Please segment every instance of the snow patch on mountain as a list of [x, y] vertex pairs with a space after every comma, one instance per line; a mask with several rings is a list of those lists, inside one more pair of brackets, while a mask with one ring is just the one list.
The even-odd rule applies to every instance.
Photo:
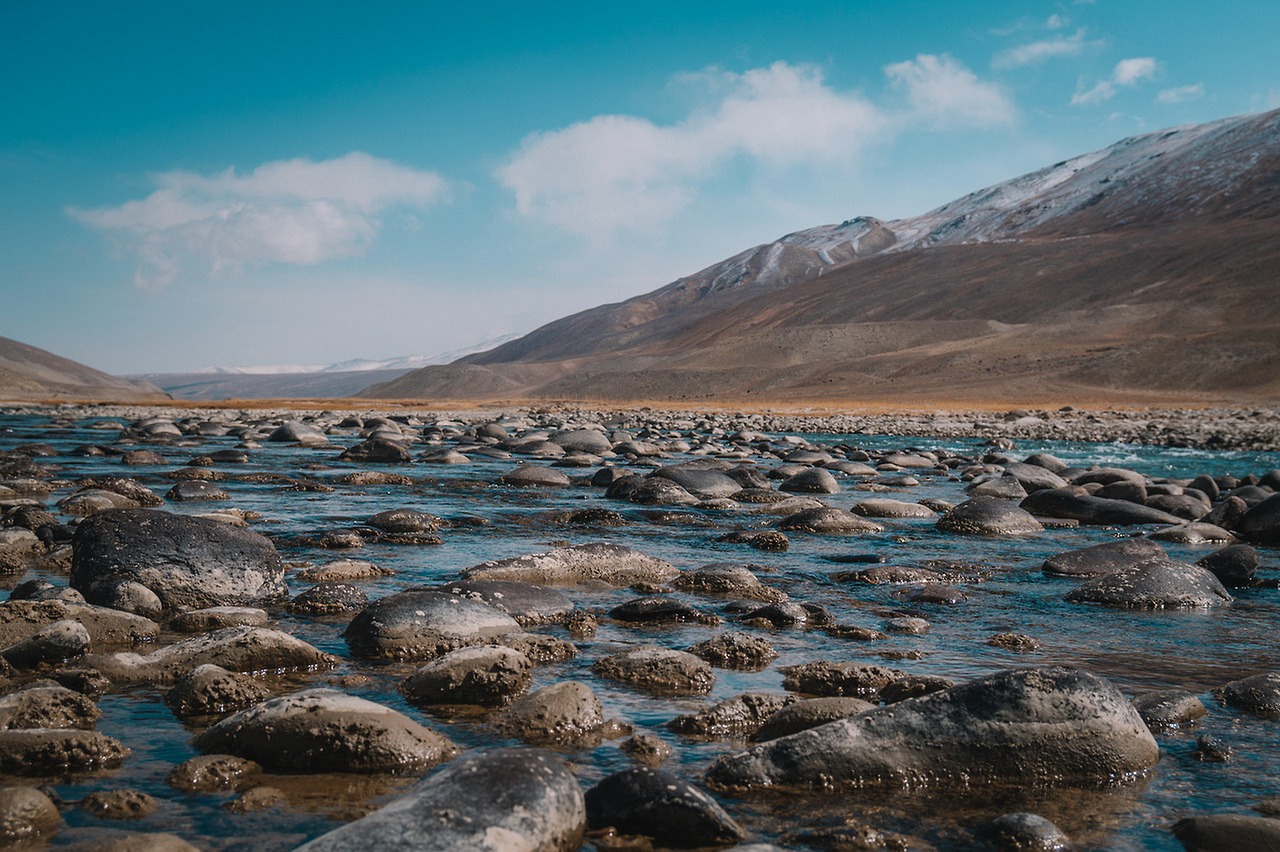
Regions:
[[341, 361], [326, 365], [300, 365], [296, 364], [244, 366], [215, 366], [193, 371], [200, 374], [231, 375], [259, 375], [263, 376], [320, 373], [342, 373], [399, 370], [407, 371], [427, 366], [447, 364], [465, 356], [493, 348], [521, 336], [520, 334], [508, 334], [462, 348], [432, 355], [408, 355], [382, 360], [358, 358]]

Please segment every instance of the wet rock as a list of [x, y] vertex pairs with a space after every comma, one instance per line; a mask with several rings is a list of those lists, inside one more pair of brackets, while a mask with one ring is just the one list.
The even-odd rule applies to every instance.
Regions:
[[1187, 544], [1226, 543], [1236, 542], [1236, 537], [1226, 530], [1213, 524], [1193, 522], [1180, 524], [1159, 529], [1150, 533], [1150, 537], [1155, 540]]
[[603, 708], [589, 686], [577, 681], [562, 681], [529, 694], [517, 700], [505, 713], [499, 726], [504, 733], [535, 745], [556, 744], [571, 747], [600, 741], [604, 727]]
[[1280, 718], [1280, 673], [1268, 672], [1232, 681], [1214, 692], [1223, 703], [1238, 710], [1267, 718]]
[[1097, 603], [1112, 607], [1150, 609], [1189, 607], [1210, 607], [1232, 602], [1232, 597], [1212, 573], [1202, 567], [1167, 559], [1160, 559], [1123, 568], [1085, 582], [1067, 595], [1067, 601]]
[[728, 631], [689, 647], [687, 651], [717, 667], [750, 671], [758, 671], [765, 667], [779, 655], [767, 639], [742, 632]]
[[83, 521], [76, 534], [71, 584], [93, 602], [96, 588], [114, 581], [135, 581], [153, 591], [168, 609], [200, 608], [223, 605], [254, 605], [282, 600], [285, 590], [281, 560], [270, 540], [256, 533], [214, 521], [153, 510], [120, 510], [101, 512]]
[[146, 655], [130, 652], [86, 655], [84, 663], [95, 668], [118, 685], [145, 683], [171, 683], [186, 671], [205, 663], [213, 663], [231, 671], [248, 672], [294, 672], [332, 668], [336, 662], [335, 658], [286, 633], [265, 628], [251, 627], [231, 627], [162, 647]]
[[896, 617], [885, 621], [885, 630], [890, 633], [910, 635], [923, 635], [929, 632], [931, 624], [925, 619], [916, 617]]
[[1072, 488], [1062, 489], [1048, 489], [1033, 493], [1021, 502], [1020, 507], [1036, 516], [1072, 519], [1084, 524], [1099, 525], [1122, 525], [1145, 524], [1176, 525], [1183, 520], [1172, 514], [1136, 503], [1094, 496], [1079, 492]]
[[779, 484], [778, 490], [793, 493], [835, 494], [840, 492], [840, 486], [834, 475], [828, 470], [821, 468], [810, 468], [788, 477]]
[[88, 517], [97, 513], [113, 509], [138, 509], [141, 505], [136, 501], [104, 489], [84, 489], [58, 501], [58, 507], [63, 514], [74, 517]]
[[1028, 635], [1012, 632], [1002, 632], [993, 635], [988, 641], [988, 645], [1020, 653], [1029, 653], [1038, 650], [1040, 646], [1039, 641]]
[[[661, 468], [650, 476], [674, 482], [687, 492], [701, 498], [718, 498], [731, 497], [741, 489], [741, 483], [721, 471], [699, 466], [695, 463]], [[637, 500], [633, 497], [634, 502], [648, 502], [641, 500]]]
[[820, 507], [802, 510], [788, 515], [780, 520], [777, 525], [779, 529], [786, 531], [802, 531], [818, 533], [866, 533], [883, 532], [883, 526], [844, 510], [833, 507]]
[[719, 758], [706, 774], [713, 786], [734, 789], [762, 787], [900, 787], [1039, 783], [1094, 786], [1130, 779], [1152, 767], [1159, 758], [1159, 748], [1133, 706], [1107, 680], [1065, 667], [1004, 671], [944, 691], [881, 708], [757, 746], [748, 752]]
[[404, 533], [402, 534], [429, 532], [437, 529], [440, 523], [439, 518], [427, 513], [405, 508], [398, 508], [377, 513], [369, 518], [366, 523], [370, 526], [387, 533]]
[[843, 696], [875, 696], [884, 686], [906, 677], [906, 673], [899, 670], [877, 665], [860, 663], [819, 661], [784, 667], [780, 670], [785, 676], [783, 686], [788, 690], [818, 697]]
[[1253, 580], [1260, 562], [1258, 551], [1250, 545], [1236, 544], [1221, 549], [1198, 560], [1196, 564], [1211, 571], [1224, 586], [1231, 587], [1247, 586]]
[[368, 603], [368, 599], [363, 590], [350, 584], [329, 582], [316, 585], [293, 598], [286, 606], [287, 611], [295, 614], [318, 615], [325, 615], [362, 610]]
[[1117, 570], [1157, 559], [1167, 558], [1167, 554], [1160, 544], [1144, 538], [1127, 538], [1053, 555], [1043, 563], [1042, 570], [1046, 575], [1070, 577], [1095, 577], [1111, 573]]
[[[627, 487], [626, 499], [642, 505], [657, 506], [688, 506], [697, 505], [701, 499], [677, 483], [665, 477], [646, 477], [640, 482]], [[607, 496], [612, 496], [615, 488], [611, 487]]]
[[33, 787], [17, 786], [0, 787], [0, 846], [6, 847], [31, 845], [56, 833], [62, 825], [62, 819], [56, 804], [43, 792]]
[[356, 530], [331, 530], [323, 533], [318, 542], [321, 547], [334, 550], [354, 550], [365, 546], [367, 539]]
[[395, 440], [376, 438], [371, 438], [343, 451], [339, 457], [339, 461], [351, 461], [371, 463], [396, 464], [406, 464], [412, 461], [412, 455], [409, 449], [405, 444]]
[[185, 633], [206, 633], [229, 627], [245, 626], [256, 627], [267, 625], [269, 618], [266, 611], [255, 607], [211, 607], [182, 613], [173, 617], [168, 624], [170, 629]]
[[12, 601], [27, 600], [37, 601], [50, 600], [64, 600], [83, 604], [83, 597], [78, 591], [61, 586], [57, 586], [49, 581], [37, 578], [20, 583], [14, 587], [9, 596], [8, 600]]
[[295, 575], [298, 581], [308, 583], [335, 582], [351, 582], [357, 580], [370, 579], [395, 575], [393, 570], [380, 567], [370, 561], [351, 559], [340, 559], [323, 565], [304, 568]]
[[949, 586], [933, 583], [894, 590], [891, 594], [894, 598], [914, 603], [946, 605], [955, 605], [967, 601], [967, 596], [962, 592]]
[[714, 624], [720, 622], [716, 616], [705, 613], [682, 601], [666, 597], [651, 596], [629, 600], [609, 610], [609, 617], [625, 622], [655, 624], [653, 623], [705, 623]]
[[498, 637], [493, 643], [521, 652], [536, 665], [543, 665], [573, 659], [577, 654], [576, 648], [572, 643], [558, 637], [537, 633], [514, 633]]
[[284, 792], [279, 788], [267, 785], [260, 785], [246, 790], [238, 797], [228, 802], [224, 803], [223, 807], [234, 813], [241, 814], [276, 809], [281, 809], [287, 806], [288, 800]]
[[0, 731], [0, 771], [8, 774], [30, 776], [52, 775], [71, 770], [77, 772], [96, 771], [119, 766], [131, 752], [117, 740], [96, 732], [74, 729], [21, 729]]
[[532, 465], [522, 465], [504, 474], [499, 478], [500, 482], [506, 485], [522, 488], [559, 488], [571, 486], [571, 479], [560, 470]]
[[567, 451], [603, 455], [613, 453], [613, 446], [607, 435], [603, 432], [591, 429], [576, 429], [554, 432], [549, 439]]
[[473, 579], [451, 583], [442, 587], [445, 591], [471, 599], [479, 600], [508, 614], [522, 626], [528, 626], [561, 622], [575, 610], [575, 605], [571, 598], [557, 590], [529, 583], [504, 580]]
[[27, 638], [0, 650], [0, 657], [16, 669], [27, 670], [56, 665], [83, 656], [89, 649], [91, 640], [88, 630], [78, 621], [62, 620], [41, 628]]
[[644, 646], [602, 658], [592, 665], [592, 670], [600, 676], [646, 690], [663, 694], [697, 694], [709, 692], [716, 679], [709, 664], [691, 653], [652, 646]]
[[476, 646], [453, 651], [420, 668], [401, 683], [400, 690], [411, 702], [421, 705], [476, 705], [490, 707], [505, 705], [527, 690], [532, 682], [532, 663], [524, 654], [509, 648], [494, 646]]
[[1201, 734], [1196, 741], [1196, 748], [1192, 755], [1197, 761], [1213, 763], [1224, 763], [1229, 761], [1234, 753], [1231, 746], [1219, 738], [1208, 734]]
[[299, 848], [299, 852], [376, 852], [387, 850], [420, 850], [424, 852], [493, 852], [500, 849], [558, 852], [579, 849], [587, 823], [583, 795], [575, 777], [561, 760], [542, 751], [525, 749], [502, 749], [468, 753], [417, 784], [404, 796], [368, 816], [327, 833]]
[[1026, 497], [1028, 493], [1019, 480], [1011, 475], [1001, 475], [973, 481], [965, 490], [973, 497], [991, 497], [1009, 500], [1020, 500]]
[[210, 501], [227, 500], [230, 496], [228, 492], [208, 481], [194, 479], [179, 482], [171, 488], [165, 495], [166, 499], [177, 502], [198, 501]]
[[155, 812], [157, 805], [155, 798], [141, 791], [133, 789], [118, 789], [106, 791], [95, 791], [88, 794], [81, 800], [80, 809], [100, 819], [115, 820], [132, 820], [141, 819]]
[[520, 632], [520, 626], [510, 615], [485, 603], [438, 589], [428, 589], [419, 587], [394, 594], [372, 602], [351, 620], [343, 635], [353, 653], [363, 657], [411, 659], [437, 656], [465, 646], [490, 643], [499, 636]]
[[254, 705], [268, 698], [270, 693], [249, 675], [231, 672], [214, 664], [202, 664], [178, 677], [174, 685], [164, 696], [164, 701], [180, 719], [198, 716], [222, 715]]
[[96, 584], [91, 591], [95, 604], [152, 619], [160, 619], [165, 607], [158, 595], [146, 586], [134, 580], [120, 579], [110, 579]]
[[648, 837], [656, 846], [668, 848], [691, 848], [728, 845], [746, 838], [746, 833], [710, 796], [677, 776], [659, 769], [636, 767], [609, 776], [587, 791], [585, 798], [588, 824], [591, 829], [613, 828], [623, 835]]
[[227, 753], [253, 760], [269, 769], [321, 772], [417, 772], [449, 759], [458, 751], [448, 739], [387, 707], [334, 690], [312, 689], [267, 701], [222, 720], [196, 737], [193, 745], [207, 753]]
[[679, 715], [666, 724], [670, 730], [689, 736], [707, 739], [743, 739], [752, 737], [760, 726], [778, 710], [796, 701], [795, 696], [750, 692], [731, 697], [692, 714]]
[[619, 745], [619, 749], [637, 763], [643, 766], [655, 767], [659, 766], [672, 755], [672, 749], [658, 737], [648, 734], [638, 734], [628, 738]]
[[852, 506], [851, 511], [855, 514], [865, 517], [902, 519], [921, 518], [937, 518], [937, 512], [930, 508], [921, 504], [884, 498], [872, 498], [860, 502]]
[[262, 767], [255, 762], [232, 755], [215, 754], [192, 757], [172, 769], [166, 779], [169, 784], [177, 789], [190, 792], [214, 792], [237, 789], [257, 778], [262, 772]]
[[1207, 710], [1199, 698], [1189, 692], [1179, 689], [1167, 689], [1142, 693], [1134, 698], [1132, 702], [1145, 723], [1153, 730], [1163, 730], [1187, 725], [1207, 715]]
[[1001, 815], [991, 822], [992, 839], [998, 852], [1054, 852], [1072, 849], [1072, 844], [1068, 836], [1048, 819], [1033, 813], [1018, 812]]
[[767, 741], [803, 731], [837, 720], [853, 716], [875, 707], [873, 703], [856, 697], [832, 696], [798, 700], [782, 707], [766, 718], [756, 732], [753, 738], [759, 741]]
[[47, 686], [35, 685], [0, 697], [0, 730], [21, 729], [92, 729], [100, 714], [97, 706], [89, 697], [62, 686]]
[[886, 704], [892, 704], [951, 688], [956, 682], [944, 677], [918, 674], [907, 676], [887, 684], [879, 690], [879, 698]]
[[571, 585], [595, 581], [622, 588], [640, 582], [664, 583], [680, 573], [669, 563], [624, 546], [604, 543], [590, 543], [540, 553], [481, 563], [463, 572], [466, 579], [506, 580], [547, 585]]
[[962, 534], [988, 536], [1012, 536], [1033, 534], [1043, 530], [1042, 525], [1027, 511], [997, 497], [975, 497], [952, 508], [937, 522], [937, 528], [944, 531]]
[[40, 601], [9, 601], [0, 606], [0, 647], [6, 647], [30, 637], [42, 628], [64, 620], [76, 621], [88, 631], [91, 645], [96, 648], [124, 645], [155, 640], [160, 627], [150, 619], [108, 608], [59, 600]]
[[45, 552], [45, 547], [36, 534], [30, 530], [19, 527], [0, 528], [0, 574], [22, 574], [32, 561]]
[[1187, 852], [1240, 852], [1244, 850], [1269, 850], [1280, 849], [1280, 820], [1263, 817], [1233, 814], [1210, 814], [1184, 818], [1175, 823], [1171, 831]]
[[673, 580], [672, 585], [679, 589], [697, 594], [724, 595], [772, 602], [785, 600], [786, 594], [776, 589], [763, 585], [755, 574], [750, 565], [731, 563], [715, 563], [682, 573]]

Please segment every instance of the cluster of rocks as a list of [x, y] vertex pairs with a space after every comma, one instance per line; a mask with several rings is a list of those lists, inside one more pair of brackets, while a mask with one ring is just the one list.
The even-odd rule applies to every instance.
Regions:
[[[163, 476], [177, 484], [161, 498], [138, 476], [96, 476], [60, 483], [51, 446], [25, 443], [0, 456], [0, 571], [32, 576], [0, 604], [0, 772], [37, 779], [112, 770], [130, 759], [127, 744], [94, 730], [105, 691], [152, 690], [193, 729], [198, 757], [175, 768], [169, 783], [178, 790], [234, 789], [244, 809], [273, 800], [262, 773], [335, 773], [428, 776], [389, 804], [309, 842], [305, 848], [577, 848], [588, 837], [677, 848], [739, 845], [753, 833], [714, 796], [857, 789], [950, 791], [1127, 785], [1158, 770], [1158, 736], [1194, 723], [1208, 712], [1195, 693], [1174, 688], [1129, 699], [1107, 679], [1077, 668], [1048, 665], [1002, 670], [960, 682], [857, 660], [814, 660], [781, 668], [783, 692], [744, 692], [671, 717], [663, 729], [690, 741], [727, 744], [697, 775], [664, 769], [668, 742], [604, 711], [600, 687], [687, 701], [715, 690], [718, 671], [762, 672], [775, 664], [777, 631], [813, 630], [850, 644], [927, 633], [928, 620], [896, 610], [875, 627], [842, 622], [825, 601], [795, 600], [769, 570], [746, 560], [682, 566], [606, 539], [478, 563], [437, 584], [409, 585], [370, 601], [359, 583], [388, 575], [370, 561], [338, 559], [288, 575], [281, 548], [309, 554], [381, 544], [438, 546], [460, 522], [393, 504], [355, 525], [291, 539], [260, 534], [245, 511], [174, 512], [182, 503], [229, 503], [232, 491], [212, 487], [269, 441], [343, 465], [340, 478], [248, 472], [243, 480], [321, 496], [339, 486], [404, 486], [430, 465], [501, 464], [490, 485], [510, 489], [579, 489], [601, 501], [563, 516], [563, 524], [598, 537], [633, 522], [633, 510], [721, 512], [739, 527], [716, 538], [779, 554], [798, 536], [874, 537], [901, 523], [933, 525], [941, 534], [1018, 539], [1086, 525], [1131, 529], [1144, 535], [1058, 553], [1043, 562], [1044, 576], [1078, 581], [1064, 596], [1072, 604], [1148, 609], [1229, 606], [1233, 589], [1267, 587], [1258, 548], [1280, 544], [1280, 472], [1161, 480], [1120, 468], [1074, 468], [1046, 453], [1016, 459], [1007, 440], [972, 456], [920, 449], [881, 452], [766, 433], [714, 418], [598, 417], [547, 412], [473, 421], [331, 413], [285, 420], [268, 416], [144, 417], [114, 427], [114, 440], [75, 447], [74, 457], [114, 459], [132, 469], [171, 465], [165, 454], [225, 438], [237, 447], [193, 454]], [[963, 602], [965, 583], [981, 581], [981, 567], [874, 564], [832, 575], [837, 584], [893, 585], [898, 600], [930, 606]], [[442, 718], [464, 712], [492, 737], [525, 747], [471, 748], [389, 705], [341, 687], [389, 670], [408, 704]], [[0, 789], [0, 837], [15, 841], [56, 834], [67, 806], [33, 785]], [[1263, 817], [1202, 815], [1180, 823], [1175, 835], [1191, 848], [1233, 848], [1214, 836], [1280, 838], [1280, 823]], [[1264, 672], [1219, 685], [1222, 706], [1264, 718], [1280, 716], [1280, 672]], [[987, 829], [1003, 848], [1046, 848], [1067, 838], [1041, 816], [995, 813]], [[284, 617], [346, 618], [343, 654], [325, 652], [280, 627]], [[638, 765], [582, 784], [570, 767], [573, 758], [614, 740]], [[119, 790], [75, 805], [102, 818], [136, 818], [156, 805], [144, 792]], [[924, 476], [954, 482], [957, 499], [898, 500]], [[680, 649], [654, 641], [670, 625], [701, 625], [714, 635]], [[1173, 559], [1162, 543], [1221, 545], [1195, 563]], [[841, 842], [913, 843], [858, 825]], [[1017, 652], [1036, 648], [1035, 638], [1009, 633], [991, 643]], [[545, 674], [586, 650], [579, 680]], [[629, 639], [606, 647], [589, 641], [602, 622]], [[1206, 737], [1200, 760], [1229, 759], [1230, 751]], [[611, 605], [585, 611], [577, 602], [586, 593]], [[815, 836], [797, 834], [782, 841], [816, 845]]]

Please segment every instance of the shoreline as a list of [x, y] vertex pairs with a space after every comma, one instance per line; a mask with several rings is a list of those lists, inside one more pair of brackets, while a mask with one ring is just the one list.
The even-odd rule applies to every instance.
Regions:
[[1280, 406], [1260, 406], [1089, 408], [947, 408], [940, 406], [892, 409], [876, 404], [848, 410], [776, 407], [771, 408], [673, 407], [668, 404], [612, 406], [558, 403], [495, 405], [381, 403], [364, 400], [333, 400], [265, 401], [248, 400], [214, 404], [148, 403], [144, 404], [0, 402], [0, 414], [48, 414], [59, 417], [139, 420], [152, 417], [217, 419], [232, 411], [263, 419], [296, 419], [323, 414], [348, 413], [370, 416], [414, 416], [420, 419], [474, 421], [526, 415], [557, 426], [567, 422], [625, 421], [634, 426], [678, 428], [700, 424], [729, 431], [743, 430], [782, 433], [903, 435], [924, 437], [1046, 440], [1118, 443], [1228, 451], [1280, 451]]

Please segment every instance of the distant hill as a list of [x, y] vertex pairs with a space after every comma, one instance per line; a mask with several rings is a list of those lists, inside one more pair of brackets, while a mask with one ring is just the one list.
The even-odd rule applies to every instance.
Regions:
[[96, 401], [136, 401], [166, 398], [166, 394], [155, 385], [116, 377], [46, 351], [5, 337], [0, 337], [0, 400], [29, 401], [58, 399]]
[[462, 400], [523, 399], [750, 401], [935, 400], [1248, 401], [1280, 398], [1280, 110], [1137, 136], [974, 193], [917, 217], [886, 222], [869, 216], [789, 234], [647, 294], [554, 321], [517, 340], [444, 366], [427, 367], [361, 391], [360, 396]]

